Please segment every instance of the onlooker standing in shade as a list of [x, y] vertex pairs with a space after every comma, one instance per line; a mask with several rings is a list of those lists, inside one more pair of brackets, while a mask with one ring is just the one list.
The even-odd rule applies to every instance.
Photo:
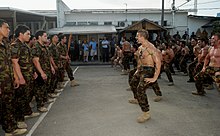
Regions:
[[84, 53], [83, 57], [84, 55], [84, 62], [88, 62], [89, 50], [89, 46], [87, 41], [85, 40], [82, 45]]
[[108, 40], [107, 41], [105, 36], [102, 42], [101, 41], [102, 49], [102, 56], [103, 62], [108, 62], [109, 60], [109, 44], [110, 44]]
[[91, 61], [96, 60], [97, 54], [97, 43], [93, 37], [91, 41], [90, 40], [89, 47], [90, 45], [91, 50], [90, 54], [92, 58], [90, 59], [93, 60]]

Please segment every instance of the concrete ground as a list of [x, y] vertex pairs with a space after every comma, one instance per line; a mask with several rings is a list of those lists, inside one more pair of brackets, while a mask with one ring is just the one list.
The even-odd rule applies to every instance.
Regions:
[[[71, 88], [68, 84], [55, 102], [49, 105], [50, 111], [37, 118], [27, 120], [29, 132], [26, 136], [220, 136], [220, 93], [215, 89], [207, 91], [207, 96], [195, 96], [190, 93], [195, 89], [194, 83], [187, 83], [188, 77], [180, 75], [180, 72], [173, 76], [175, 86], [167, 86], [168, 82], [166, 76], [163, 72], [161, 79], [158, 80], [163, 96], [162, 101], [158, 102], [153, 101], [154, 94], [152, 89], [148, 89], [147, 91], [150, 107], [151, 119], [143, 124], [136, 123], [136, 118], [140, 115], [141, 111], [139, 105], [128, 104], [128, 99], [132, 97], [132, 91], [125, 91], [128, 87], [127, 78], [129, 77], [120, 75], [120, 70], [115, 70], [108, 65], [100, 66], [79, 66], [75, 74], [75, 78], [81, 84], [79, 86]], [[0, 132], [0, 136], [2, 136], [3, 132]], [[72, 68], [75, 69], [76, 65]]]

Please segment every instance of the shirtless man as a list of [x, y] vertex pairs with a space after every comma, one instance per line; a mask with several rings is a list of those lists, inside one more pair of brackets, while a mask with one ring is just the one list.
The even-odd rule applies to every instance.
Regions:
[[220, 82], [220, 33], [217, 33], [213, 35], [211, 39], [211, 44], [212, 46], [210, 50], [205, 58], [203, 67], [200, 73], [198, 73], [195, 77], [195, 84], [197, 91], [193, 91], [192, 94], [197, 95], [204, 95], [207, 93], [204, 90], [204, 89], [203, 85], [207, 77], [208, 76], [212, 77], [212, 79], [216, 81], [218, 85]]
[[159, 87], [157, 83], [157, 80], [160, 73], [161, 65], [161, 57], [159, 53], [152, 43], [151, 44], [148, 40], [149, 35], [147, 31], [145, 30], [138, 30], [136, 38], [138, 43], [142, 44], [141, 45], [138, 49], [138, 64], [137, 69], [131, 82], [134, 81], [139, 81], [137, 82], [132, 82], [135, 83], [131, 85], [131, 89], [134, 95], [134, 100], [137, 99], [143, 113], [137, 118], [137, 122], [142, 123], [150, 119], [149, 107], [148, 100], [147, 96], [145, 92], [148, 87], [151, 86], [154, 88], [158, 87], [158, 93], [160, 93], [157, 97], [161, 96], [161, 92], [159, 91]]
[[194, 58], [193, 62], [191, 62], [188, 66], [187, 71], [188, 69], [189, 80], [186, 82], [190, 82], [188, 83], [193, 82], [194, 82], [194, 72], [196, 65], [198, 62], [198, 58], [197, 58], [199, 53], [201, 49], [200, 45], [199, 47], [199, 42], [197, 45], [197, 40], [194, 38], [192, 38], [191, 41], [191, 45], [193, 48], [193, 54]]
[[172, 76], [170, 70], [171, 61], [172, 61], [174, 57], [174, 53], [171, 47], [171, 44], [165, 43], [166, 47], [165, 47], [166, 49], [162, 51], [162, 57], [163, 65], [163, 69], [165, 72], [168, 78], [169, 82], [168, 86], [169, 85], [170, 86], [174, 85]]
[[122, 51], [119, 46], [116, 46], [116, 59], [115, 57], [113, 64], [114, 62], [114, 67], [116, 68], [118, 64], [121, 68], [122, 69], [123, 69], [122, 60], [123, 56]]
[[130, 58], [132, 54], [131, 53], [131, 45], [128, 41], [124, 41], [126, 42], [123, 42], [122, 46], [122, 50], [123, 56], [122, 63], [124, 67], [124, 68], [121, 75], [127, 75], [129, 73], [130, 69], [130, 63], [129, 65]]
[[182, 71], [184, 75], [188, 75], [187, 72], [187, 62], [189, 58], [189, 49], [187, 45], [186, 47], [186, 41], [182, 40], [180, 42], [180, 46], [182, 47], [181, 52], [180, 67], [181, 73]]
[[[202, 70], [205, 58], [207, 55], [209, 51], [210, 47], [208, 44], [208, 41], [204, 39], [199, 40], [201, 41], [201, 49], [198, 55], [198, 62], [194, 70], [194, 76], [196, 75]], [[214, 88], [213, 85], [213, 79], [209, 76], [207, 76], [205, 81], [204, 84], [203, 84], [206, 89], [210, 90]]]

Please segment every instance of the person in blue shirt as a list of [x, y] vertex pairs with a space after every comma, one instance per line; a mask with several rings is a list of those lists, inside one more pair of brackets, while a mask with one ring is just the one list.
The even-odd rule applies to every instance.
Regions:
[[97, 43], [93, 37], [89, 43], [89, 46], [91, 50], [90, 52], [91, 58], [92, 61], [96, 60], [97, 54]]
[[89, 46], [87, 41], [85, 40], [82, 45], [84, 53], [84, 62], [88, 62], [89, 50]]
[[102, 51], [102, 58], [103, 62], [108, 62], [109, 60], [109, 44], [110, 44], [108, 40], [107, 40], [105, 36], [102, 42], [101, 41]]

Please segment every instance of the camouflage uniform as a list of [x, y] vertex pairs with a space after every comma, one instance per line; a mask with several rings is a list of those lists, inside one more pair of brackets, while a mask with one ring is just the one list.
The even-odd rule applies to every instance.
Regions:
[[198, 62], [198, 58], [197, 57], [194, 61], [189, 64], [188, 69], [189, 78], [191, 78], [188, 80], [193, 81], [194, 81], [195, 71], [196, 66]]
[[[47, 83], [46, 87], [47, 93], [46, 95], [45, 93], [44, 102], [47, 102], [48, 99], [47, 94], [50, 93], [54, 93], [54, 90], [52, 88], [52, 84], [51, 86], [52, 80], [53, 75], [54, 76], [51, 70], [51, 63], [52, 62], [48, 61], [45, 63], [47, 64], [46, 67], [48, 67], [48, 71], [45, 71], [45, 72], [47, 76], [47, 80], [46, 85]], [[49, 47], [46, 47], [46, 48], [48, 52], [48, 57], [51, 58], [52, 56], [51, 51], [50, 53]]]
[[24, 121], [24, 116], [32, 114], [32, 110], [29, 104], [31, 102], [33, 95], [33, 63], [32, 58], [31, 51], [28, 45], [27, 44], [23, 44], [18, 38], [16, 41], [11, 44], [11, 49], [12, 59], [19, 59], [18, 63], [20, 67], [21, 71], [22, 74], [26, 83], [25, 85], [19, 85], [21, 86], [17, 89], [16, 90], [15, 94], [16, 100], [16, 117], [17, 121]]
[[58, 69], [55, 69], [55, 73], [56, 74], [52, 75], [51, 79], [52, 79], [51, 85], [51, 89], [54, 91], [56, 89], [58, 82], [59, 76], [59, 68], [62, 68], [60, 64], [61, 63], [60, 60], [59, 53], [57, 49], [56, 45], [52, 44], [49, 46], [49, 50], [54, 61], [54, 62], [58, 68]]
[[[37, 57], [39, 58], [39, 62], [43, 71], [44, 71], [48, 78], [51, 75], [48, 75], [48, 71], [51, 71], [51, 67], [48, 64], [50, 63], [50, 59], [49, 56], [50, 58], [49, 52], [46, 47], [47, 46], [41, 45], [38, 41], [31, 50], [31, 52], [33, 56], [33, 58]], [[44, 106], [44, 102], [47, 101], [44, 99], [47, 99], [47, 90], [48, 80], [43, 82], [44, 81], [41, 81], [37, 79], [38, 80], [35, 80], [36, 85], [34, 91], [35, 89], [35, 95], [37, 104], [37, 108], [43, 107]], [[37, 71], [39, 77], [41, 76], [39, 72]]]
[[130, 66], [129, 62], [132, 54], [131, 53], [130, 51], [124, 51], [123, 54], [124, 58], [123, 56], [122, 63], [124, 67], [124, 70], [130, 70]]
[[0, 44], [0, 87], [2, 94], [0, 95], [1, 101], [1, 105], [2, 109], [0, 111], [2, 114], [2, 126], [3, 130], [7, 133], [10, 133], [17, 129], [17, 123], [15, 120], [14, 112], [15, 100], [15, 91], [13, 88], [13, 84], [14, 78], [11, 60], [11, 54], [8, 43], [7, 45], [5, 42], [3, 46], [3, 44]]
[[211, 76], [211, 82], [215, 80], [214, 79], [217, 81], [220, 81], [220, 76], [216, 76], [215, 74], [216, 72], [220, 72], [220, 68], [218, 67], [212, 67], [208, 66], [205, 71], [206, 72], [199, 72], [195, 77], [195, 84], [198, 94], [202, 95], [206, 93], [204, 90], [204, 84], [208, 82], [205, 80], [209, 79], [209, 81]]
[[165, 72], [169, 81], [169, 82], [173, 82], [173, 80], [170, 69], [170, 64], [164, 61], [163, 64], [163, 69]]
[[187, 54], [188, 55], [181, 56], [180, 63], [179, 64], [181, 72], [187, 73], [187, 62], [189, 59], [189, 55]]
[[144, 79], [145, 78], [151, 78], [153, 77], [155, 72], [155, 68], [153, 67], [149, 67], [143, 66], [138, 69], [138, 72], [135, 73], [130, 83], [132, 92], [133, 92], [135, 100], [136, 99], [137, 99], [140, 106], [143, 112], [145, 112], [149, 111], [148, 99], [146, 94], [145, 91], [145, 90], [151, 86], [153, 86], [152, 87], [154, 91], [157, 96], [162, 96], [162, 94], [161, 92], [158, 84], [156, 80], [154, 83], [150, 83], [150, 84], [145, 82]]
[[[74, 80], [73, 73], [72, 69], [71, 69], [69, 61], [68, 63], [67, 60], [63, 59], [62, 60], [62, 64], [64, 67], [64, 68], [66, 71], [70, 80], [70, 81]], [[61, 43], [58, 43], [57, 48], [60, 55], [65, 56], [66, 56], [68, 51], [66, 45], [62, 45]], [[60, 74], [62, 75], [63, 78], [65, 76], [63, 74], [65, 73]]]
[[129, 77], [128, 82], [131, 87], [131, 85], [132, 82], [131, 81], [134, 75], [137, 70], [136, 68], [132, 70], [129, 72]]

